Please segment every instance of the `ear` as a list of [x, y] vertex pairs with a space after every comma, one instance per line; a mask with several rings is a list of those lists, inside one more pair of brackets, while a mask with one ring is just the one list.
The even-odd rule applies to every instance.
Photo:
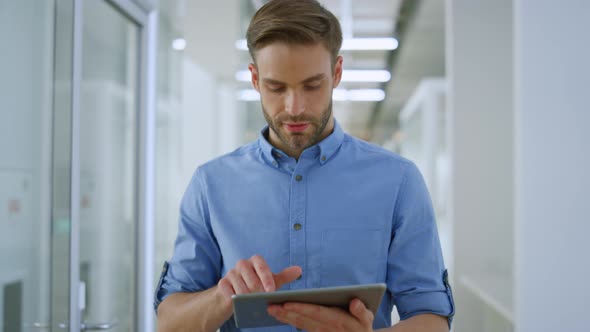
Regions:
[[260, 92], [259, 85], [259, 77], [256, 65], [252, 63], [251, 62], [248, 66], [248, 68], [251, 73], [251, 80], [252, 84], [256, 91]]
[[333, 79], [333, 88], [336, 88], [339, 84], [341, 80], [342, 76], [343, 68], [343, 57], [341, 56], [337, 56], [335, 64], [333, 74], [334, 72]]

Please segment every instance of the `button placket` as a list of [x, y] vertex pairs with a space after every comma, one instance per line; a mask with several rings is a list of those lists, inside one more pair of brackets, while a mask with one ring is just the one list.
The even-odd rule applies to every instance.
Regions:
[[[303, 181], [305, 174], [301, 170], [301, 163], [295, 166], [291, 183], [290, 216], [290, 264], [300, 266], [303, 270], [302, 275], [305, 274], [306, 260], [306, 238], [304, 225], [306, 212], [306, 181]], [[305, 279], [302, 277], [291, 283], [291, 289], [300, 289], [305, 288]]]

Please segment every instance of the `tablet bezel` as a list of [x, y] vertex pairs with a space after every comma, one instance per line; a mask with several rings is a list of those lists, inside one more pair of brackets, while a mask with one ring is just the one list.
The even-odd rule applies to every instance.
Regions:
[[305, 289], [297, 290], [285, 290], [273, 292], [265, 292], [234, 295], [232, 297], [233, 314], [236, 327], [241, 328], [263, 327], [268, 326], [285, 325], [267, 314], [266, 310], [269, 304], [280, 304], [288, 302], [311, 303], [325, 306], [338, 307], [347, 310], [351, 300], [358, 297], [373, 314], [376, 314], [386, 288], [386, 284], [382, 283], [376, 283], [374, 284], [367, 284], [320, 288]]

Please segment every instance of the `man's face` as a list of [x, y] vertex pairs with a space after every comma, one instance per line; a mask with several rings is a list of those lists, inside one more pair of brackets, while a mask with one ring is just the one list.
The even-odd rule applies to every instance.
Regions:
[[342, 70], [342, 58], [339, 56], [333, 68], [330, 54], [322, 44], [306, 45], [290, 45], [282, 43], [273, 43], [257, 51], [256, 56], [257, 65], [250, 64], [249, 68], [252, 73], [252, 83], [261, 96], [263, 112], [270, 129], [269, 134], [270, 142], [288, 154], [297, 158], [304, 149], [317, 143], [329, 135], [333, 131], [332, 98], [332, 89], [336, 87], [340, 81]]

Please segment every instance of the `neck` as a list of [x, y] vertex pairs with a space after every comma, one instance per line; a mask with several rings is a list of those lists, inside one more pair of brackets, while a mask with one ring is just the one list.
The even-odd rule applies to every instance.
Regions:
[[297, 160], [298, 161], [303, 151], [310, 146], [312, 146], [320, 142], [329, 136], [333, 132], [335, 125], [334, 118], [330, 118], [326, 126], [322, 132], [317, 138], [317, 139], [308, 146], [298, 149], [291, 148], [287, 143], [286, 145], [270, 127], [269, 129], [269, 133], [267, 138], [270, 144], [284, 152], [289, 156]]
[[276, 148], [279, 149], [289, 156], [293, 158], [298, 161], [301, 154], [306, 147], [299, 149], [293, 149], [287, 144], [280, 140], [273, 130], [269, 128], [269, 134], [267, 138], [270, 144]]

